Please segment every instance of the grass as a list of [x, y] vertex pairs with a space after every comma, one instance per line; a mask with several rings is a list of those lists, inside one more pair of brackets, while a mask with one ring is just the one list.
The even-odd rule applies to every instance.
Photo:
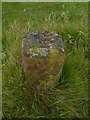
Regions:
[[[3, 103], [2, 107], [3, 113], [3, 117], [11, 118], [15, 117], [20, 118], [88, 118], [88, 83], [87, 76], [88, 64], [87, 49], [88, 41], [87, 43], [88, 37], [88, 26], [87, 28], [88, 20], [88, 3], [3, 3], [2, 8], [2, 27], [3, 25], [2, 34], [2, 43], [3, 47], [2, 60], [2, 79], [3, 87], [2, 85]], [[50, 91], [46, 93], [41, 94], [36, 91], [34, 86], [30, 86], [30, 89], [25, 89], [26, 84], [26, 78], [23, 71], [22, 65], [21, 46], [22, 41], [22, 37], [28, 30], [43, 30], [54, 31], [59, 34], [62, 38], [65, 46], [66, 56], [64, 65], [61, 78], [57, 86]]]

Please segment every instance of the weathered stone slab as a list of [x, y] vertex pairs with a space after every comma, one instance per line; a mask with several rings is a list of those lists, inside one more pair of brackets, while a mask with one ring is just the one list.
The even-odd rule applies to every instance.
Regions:
[[23, 67], [25, 72], [30, 79], [30, 81], [29, 79], [30, 84], [35, 84], [38, 89], [42, 89], [42, 90], [50, 88], [52, 88], [58, 80], [59, 80], [63, 65], [65, 57], [65, 53], [63, 44], [61, 38], [55, 32], [41, 31], [31, 31], [27, 33], [26, 34], [23, 38], [22, 43], [22, 57]]

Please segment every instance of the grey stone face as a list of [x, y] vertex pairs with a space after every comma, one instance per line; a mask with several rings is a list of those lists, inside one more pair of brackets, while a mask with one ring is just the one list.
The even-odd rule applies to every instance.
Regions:
[[37, 86], [35, 86], [41, 90], [44, 90], [50, 88], [52, 88], [59, 79], [62, 69], [65, 57], [65, 53], [64, 46], [62, 42], [62, 40], [55, 32], [41, 31], [31, 31], [27, 33], [26, 34], [23, 38], [22, 43], [22, 57], [23, 67], [25, 71], [25, 72], [30, 79], [30, 83], [37, 83]]

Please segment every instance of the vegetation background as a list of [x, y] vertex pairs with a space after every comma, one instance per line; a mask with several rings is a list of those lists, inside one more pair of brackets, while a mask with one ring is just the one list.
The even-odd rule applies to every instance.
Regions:
[[[88, 42], [88, 3], [58, 3], [60, 2], [52, 3], [27, 3], [21, 2], [23, 3], [2, 3], [2, 42], [3, 48], [2, 57], [2, 81], [3, 87], [2, 85], [3, 102], [2, 107], [3, 113], [3, 117], [11, 118], [15, 117], [20, 118], [76, 118], [88, 118], [88, 78], [87, 80], [88, 60], [87, 50]], [[25, 80], [22, 68], [21, 43], [22, 45], [22, 37], [28, 30], [44, 30], [53, 31], [59, 34], [62, 38], [65, 46], [66, 56], [65, 63], [63, 69], [62, 75], [59, 82], [57, 86], [49, 92], [43, 95], [39, 94], [39, 92], [36, 98], [33, 94], [35, 91], [30, 88], [31, 92], [30, 95], [31, 99], [26, 98], [27, 94], [23, 94], [24, 84], [22, 81], [26, 81]]]

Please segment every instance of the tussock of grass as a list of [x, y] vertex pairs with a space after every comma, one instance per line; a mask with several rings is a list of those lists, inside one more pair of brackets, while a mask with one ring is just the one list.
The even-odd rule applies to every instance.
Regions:
[[[72, 118], [76, 117], [81, 118], [87, 118], [88, 116], [88, 95], [87, 66], [87, 17], [86, 19], [87, 13], [86, 15], [87, 4], [78, 3], [78, 5], [75, 3], [64, 3], [52, 3], [54, 4], [49, 3], [45, 3], [41, 4], [37, 3], [38, 4], [32, 3], [26, 4], [20, 3], [16, 3], [16, 5], [15, 5], [8, 3], [4, 3], [3, 6], [3, 18], [4, 16], [3, 23], [3, 59], [2, 67], [3, 73], [3, 79], [2, 77], [3, 83], [3, 117], [7, 117], [9, 118], [16, 117], [21, 118], [19, 117], [29, 118], [27, 117], [34, 118], [48, 117], [51, 118]], [[27, 82], [27, 79], [25, 75], [22, 67], [21, 44], [22, 40], [22, 36], [29, 30], [43, 30], [54, 31], [58, 33], [62, 38], [65, 46], [66, 56], [65, 63], [63, 68], [62, 75], [58, 84], [56, 87], [46, 93], [39, 93], [41, 92], [36, 90], [35, 86], [28, 86], [26, 80]], [[17, 13], [16, 8], [21, 12], [20, 10], [24, 10], [25, 7], [26, 11], [26, 12], [21, 14], [27, 15], [26, 16], [27, 20], [20, 14], [16, 14]], [[10, 12], [12, 18], [6, 17]], [[12, 8], [15, 13], [15, 16], [12, 15]], [[29, 11], [35, 10], [35, 14], [34, 12], [30, 14]], [[44, 14], [44, 8], [47, 8], [45, 15]], [[7, 11], [8, 6], [9, 8], [9, 13], [4, 13], [7, 12]], [[23, 18], [18, 19], [16, 19], [20, 17], [19, 16]], [[7, 21], [11, 20], [11, 22], [10, 23]], [[9, 23], [7, 26], [6, 22]], [[14, 20], [12, 23], [12, 19]], [[78, 10], [75, 9], [78, 8]], [[51, 11], [53, 10], [54, 12]], [[74, 16], [75, 13], [75, 18]]]

